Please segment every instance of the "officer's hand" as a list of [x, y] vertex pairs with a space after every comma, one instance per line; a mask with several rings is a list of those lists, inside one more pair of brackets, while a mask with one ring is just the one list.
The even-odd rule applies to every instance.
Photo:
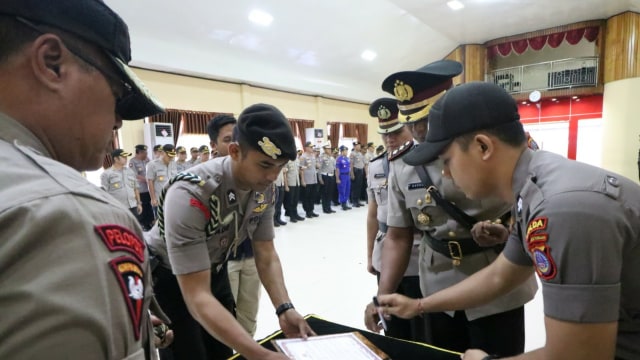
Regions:
[[365, 325], [367, 329], [373, 332], [378, 333], [383, 329], [381, 323], [379, 323], [379, 316], [375, 307], [372, 303], [368, 303], [365, 309], [364, 319]]
[[157, 199], [153, 198], [152, 200], [151, 198], [151, 205], [155, 207], [159, 205], [158, 204]]
[[294, 309], [290, 309], [281, 314], [278, 318], [281, 329], [287, 338], [297, 337], [301, 337], [305, 339], [309, 336], [316, 336], [315, 332], [311, 328], [303, 317]]
[[143, 209], [141, 204], [138, 204], [137, 207], [137, 214], [140, 215], [142, 213]]
[[420, 315], [418, 299], [411, 298], [398, 294], [389, 294], [387, 295], [382, 295], [378, 296], [378, 301], [382, 310], [383, 314], [387, 319], [391, 315], [406, 319], [412, 318], [418, 315]]
[[488, 356], [489, 355], [485, 352], [481, 350], [477, 349], [470, 349], [465, 352], [465, 353], [461, 355], [461, 359], [468, 360], [481, 360]]
[[174, 337], [173, 330], [170, 330], [159, 318], [154, 315], [150, 314], [151, 322], [154, 328], [153, 330], [154, 334], [154, 343], [155, 347], [160, 349], [168, 347], [173, 341]]
[[487, 247], [497, 245], [506, 242], [509, 235], [509, 232], [507, 228], [501, 224], [496, 224], [489, 221], [483, 221], [475, 224], [471, 230], [471, 234], [473, 239], [481, 246]]

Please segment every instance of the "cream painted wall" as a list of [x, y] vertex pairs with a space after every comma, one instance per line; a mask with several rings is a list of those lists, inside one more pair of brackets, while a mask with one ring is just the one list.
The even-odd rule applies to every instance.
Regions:
[[[377, 120], [368, 116], [368, 105], [330, 99], [314, 96], [296, 94], [250, 86], [242, 84], [234, 84], [140, 69], [133, 69], [136, 73], [155, 96], [168, 108], [201, 111], [230, 112], [237, 116], [244, 108], [252, 104], [262, 102], [271, 104], [279, 108], [287, 117], [299, 119], [314, 120], [314, 127], [326, 130], [327, 122], [334, 121], [368, 124], [368, 140], [380, 145], [381, 139], [376, 132]], [[130, 150], [137, 144], [143, 143], [143, 120], [136, 121], [125, 121], [121, 131], [123, 148]]]
[[636, 77], [605, 83], [603, 106], [602, 167], [623, 175], [637, 182], [638, 178], [638, 171], [637, 162], [640, 132], [640, 123], [638, 119], [640, 112], [640, 105], [637, 100], [637, 95], [640, 91], [640, 77]]

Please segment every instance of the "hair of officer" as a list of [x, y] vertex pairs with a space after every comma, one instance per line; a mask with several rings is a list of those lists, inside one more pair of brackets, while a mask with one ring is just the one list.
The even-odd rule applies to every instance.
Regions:
[[[94, 55], [88, 55], [87, 47], [86, 43], [74, 35], [62, 30], [38, 23], [38, 30], [34, 29], [18, 20], [14, 17], [5, 15], [0, 15], [0, 64], [6, 61], [28, 44], [35, 40], [44, 33], [50, 33], [58, 36], [67, 48], [75, 51], [80, 52], [89, 58], [94, 58]], [[76, 60], [81, 64], [81, 68], [87, 71], [94, 71], [95, 69], [74, 53], [70, 51]]]
[[519, 147], [527, 143], [527, 139], [522, 124], [518, 121], [499, 125], [495, 127], [480, 130], [465, 134], [458, 137], [455, 140], [463, 151], [467, 151], [475, 136], [482, 133], [495, 137], [502, 142], [512, 147]]
[[211, 141], [217, 145], [217, 142], [220, 130], [222, 127], [228, 124], [237, 124], [237, 120], [233, 116], [226, 114], [219, 114], [212, 118], [207, 125], [207, 132]]

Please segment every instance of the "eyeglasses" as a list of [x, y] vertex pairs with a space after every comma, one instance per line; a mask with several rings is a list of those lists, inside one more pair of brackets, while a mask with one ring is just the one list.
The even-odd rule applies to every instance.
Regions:
[[[133, 87], [112, 71], [101, 65], [95, 60], [79, 51], [70, 41], [66, 41], [62, 36], [60, 38], [67, 49], [75, 56], [91, 67], [95, 69], [103, 75], [107, 81], [110, 87], [116, 103], [116, 112], [122, 102], [129, 97], [133, 95]], [[42, 27], [33, 23], [32, 22], [21, 17], [16, 17], [17, 20], [32, 29], [42, 34], [49, 32]]]

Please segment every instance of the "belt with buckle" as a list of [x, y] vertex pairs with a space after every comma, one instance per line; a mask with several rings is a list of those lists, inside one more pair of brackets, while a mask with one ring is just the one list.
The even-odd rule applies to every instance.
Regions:
[[470, 255], [492, 249], [498, 253], [504, 248], [504, 244], [497, 245], [492, 247], [481, 247], [471, 238], [445, 240], [434, 239], [428, 232], [424, 232], [424, 238], [429, 246], [435, 251], [451, 259], [454, 265], [459, 266], [464, 256]]

